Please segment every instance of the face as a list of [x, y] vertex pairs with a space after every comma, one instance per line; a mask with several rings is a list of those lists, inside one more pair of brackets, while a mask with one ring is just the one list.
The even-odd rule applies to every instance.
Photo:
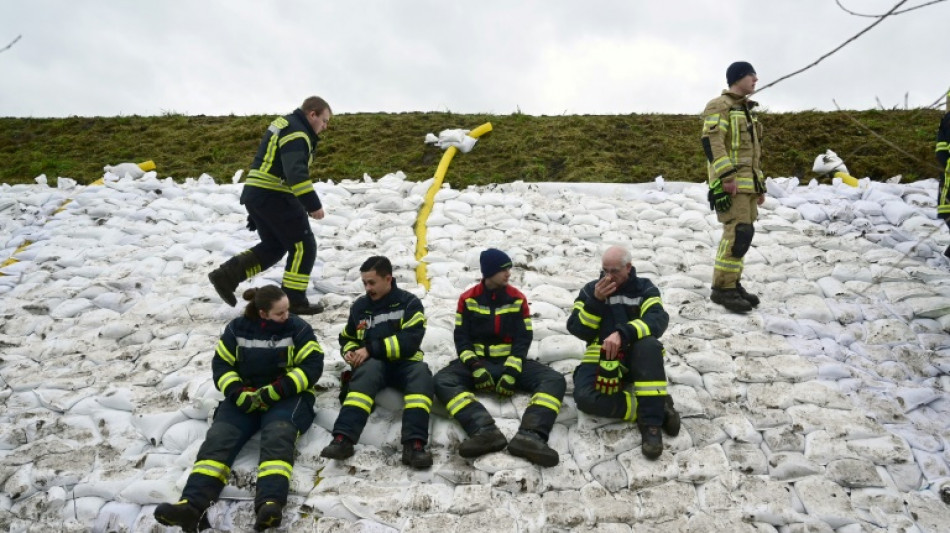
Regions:
[[361, 278], [367, 295], [372, 301], [377, 301], [386, 296], [391, 291], [392, 285], [392, 275], [380, 276], [376, 271], [372, 270], [367, 272], [361, 272]]
[[629, 263], [624, 264], [621, 257], [610, 255], [606, 255], [602, 260], [602, 268], [603, 272], [602, 277], [606, 277], [619, 286], [628, 280], [632, 265]]
[[733, 91], [741, 96], [747, 96], [753, 94], [755, 91], [755, 87], [758, 79], [755, 73], [750, 73], [733, 84]]
[[329, 109], [325, 109], [321, 114], [314, 111], [307, 112], [307, 118], [309, 123], [316, 134], [319, 134], [327, 129], [331, 115]]
[[289, 299], [285, 296], [273, 304], [270, 310], [266, 311], [260, 310], [259, 313], [262, 319], [268, 320], [279, 323], [283, 323], [289, 319]]
[[487, 287], [492, 290], [504, 287], [508, 285], [511, 274], [511, 269], [509, 268], [500, 271], [490, 277], [484, 279]]

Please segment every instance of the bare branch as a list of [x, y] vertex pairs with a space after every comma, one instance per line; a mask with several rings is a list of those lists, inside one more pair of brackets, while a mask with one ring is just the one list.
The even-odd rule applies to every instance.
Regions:
[[[899, 15], [934, 4], [946, 1], [944, 0], [931, 0], [929, 2], [903, 10], [890, 13], [890, 15]], [[857, 13], [848, 9], [843, 6], [840, 0], [835, 0], [837, 5], [844, 11], [854, 16], [872, 18], [878, 18], [887, 15], [877, 15]]]
[[0, 53], [1, 53], [11, 48], [15, 43], [21, 39], [22, 35], [18, 35], [16, 38], [7, 45], [4, 48], [0, 49]]

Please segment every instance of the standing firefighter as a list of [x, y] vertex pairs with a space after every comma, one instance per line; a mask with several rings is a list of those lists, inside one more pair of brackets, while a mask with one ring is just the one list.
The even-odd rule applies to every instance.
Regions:
[[[435, 376], [435, 392], [470, 437], [459, 445], [459, 454], [464, 457], [476, 457], [503, 449], [507, 446], [510, 453], [545, 467], [556, 466], [560, 455], [546, 444], [560, 409], [566, 387], [564, 376], [540, 363], [526, 358], [533, 336], [528, 300], [520, 291], [509, 284], [511, 260], [503, 251], [488, 248], [479, 255], [483, 281], [464, 292], [458, 301], [454, 334], [455, 344], [459, 357]], [[476, 400], [473, 389], [484, 392], [494, 392], [503, 397], [510, 397], [517, 389], [531, 393], [532, 397], [523, 415], [518, 433], [508, 442], [484, 406]]]
[[359, 267], [366, 293], [353, 303], [347, 323], [338, 338], [344, 360], [353, 368], [332, 433], [333, 441], [321, 451], [321, 456], [342, 461], [354, 454], [354, 444], [358, 441], [372, 410], [377, 393], [388, 385], [401, 390], [405, 396], [402, 423], [403, 464], [420, 470], [432, 466], [432, 456], [425, 447], [428, 439], [433, 390], [432, 374], [419, 349], [425, 333], [426, 323], [423, 305], [416, 296], [395, 286], [390, 259], [382, 256], [372, 256]]
[[[656, 459], [663, 453], [661, 429], [673, 437], [679, 433], [680, 419], [667, 392], [667, 382], [663, 364], [664, 350], [658, 339], [667, 328], [669, 317], [662, 304], [659, 291], [650, 280], [637, 276], [628, 251], [620, 246], [612, 246], [602, 255], [602, 277], [586, 284], [579, 293], [567, 322], [568, 331], [586, 342], [587, 346], [581, 362], [574, 372], [574, 396], [578, 409], [589, 414], [637, 422], [642, 438], [641, 451], [648, 459]], [[632, 395], [627, 389], [632, 382]]]
[[[937, 210], [937, 216], [945, 221], [950, 228], [950, 90], [946, 97], [946, 113], [941, 121], [937, 136], [936, 150], [935, 154], [938, 162], [943, 171], [943, 179], [940, 185]], [[945, 256], [950, 257], [950, 245], [944, 252]]]
[[225, 396], [216, 409], [213, 422], [200, 449], [178, 503], [157, 505], [154, 515], [163, 525], [178, 526], [185, 531], [203, 530], [210, 527], [204, 513], [227, 483], [233, 462], [244, 445], [256, 432], [261, 431], [260, 457], [255, 502], [257, 518], [255, 527], [258, 531], [280, 525], [292, 473], [297, 438], [309, 429], [314, 419], [314, 386], [323, 371], [323, 352], [309, 324], [288, 312], [289, 300], [279, 287], [272, 285], [246, 291], [242, 297], [249, 302], [243, 315], [228, 324], [217, 345], [212, 367], [214, 383]]
[[712, 301], [734, 312], [747, 312], [759, 304], [759, 297], [744, 290], [740, 282], [744, 256], [749, 249], [754, 235], [754, 222], [757, 218], [757, 208], [764, 200], [764, 176], [760, 168], [762, 127], [752, 111], [758, 104], [747, 97], [754, 93], [757, 77], [752, 65], [746, 62], [735, 62], [728, 67], [726, 75], [729, 88], [705, 106], [702, 144], [707, 160], [710, 208], [715, 210], [719, 221], [724, 225], [715, 260], [711, 296]]
[[275, 119], [266, 130], [254, 159], [240, 198], [248, 213], [248, 228], [258, 232], [261, 242], [251, 248], [231, 258], [209, 274], [209, 279], [219, 296], [232, 307], [237, 303], [234, 293], [239, 283], [275, 265], [284, 255], [288, 255], [282, 282], [282, 286], [290, 301], [290, 311], [296, 314], [315, 314], [322, 311], [322, 305], [310, 305], [305, 293], [310, 283], [310, 274], [316, 258], [316, 241], [309, 224], [308, 217], [318, 220], [325, 218], [325, 211], [309, 177], [309, 168], [319, 140], [318, 134], [327, 129], [331, 114], [330, 106], [320, 97], [313, 96], [306, 99], [300, 107], [291, 114]]

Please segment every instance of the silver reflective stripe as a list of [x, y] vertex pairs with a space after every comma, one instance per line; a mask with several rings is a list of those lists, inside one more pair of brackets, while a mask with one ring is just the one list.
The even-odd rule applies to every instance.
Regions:
[[402, 320], [405, 312], [401, 310], [394, 311], [374, 316], [369, 321], [368, 329], [372, 328], [374, 325], [391, 320]]
[[632, 298], [626, 296], [620, 295], [616, 295], [608, 298], [607, 303], [610, 304], [638, 305], [640, 305], [642, 301], [642, 297]]
[[237, 345], [246, 348], [273, 348], [294, 346], [292, 337], [288, 337], [279, 339], [267, 339], [269, 340], [251, 339], [237, 337]]
[[272, 124], [268, 127], [268, 131], [276, 135], [281, 131], [281, 128], [280, 128], [273, 124]]

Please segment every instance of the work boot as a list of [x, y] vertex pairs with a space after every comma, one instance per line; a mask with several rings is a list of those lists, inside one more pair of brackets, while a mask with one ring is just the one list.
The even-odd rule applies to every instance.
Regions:
[[511, 455], [524, 458], [533, 463], [543, 467], [552, 467], [557, 465], [559, 461], [559, 454], [551, 448], [539, 437], [532, 434], [527, 434], [519, 431], [508, 444], [508, 451]]
[[736, 289], [742, 299], [746, 300], [753, 308], [756, 307], [760, 304], [760, 300], [758, 296], [747, 291], [741, 286], [741, 283], [737, 282]]
[[297, 315], [313, 315], [321, 313], [325, 310], [325, 306], [320, 302], [312, 304], [305, 300], [301, 302], [292, 302], [289, 307], [290, 312]]
[[257, 511], [256, 520], [254, 527], [257, 532], [263, 531], [269, 528], [275, 528], [280, 526], [282, 521], [282, 504], [272, 501], [266, 501]]
[[661, 456], [663, 449], [662, 434], [659, 426], [653, 426], [639, 425], [642, 439], [641, 449], [643, 454], [647, 459], [654, 460]]
[[681, 426], [681, 421], [679, 413], [675, 409], [673, 400], [671, 396], [666, 396], [664, 400], [664, 420], [662, 426], [663, 431], [668, 435], [675, 437], [679, 434]]
[[507, 440], [503, 433], [495, 426], [481, 429], [460, 444], [458, 451], [459, 455], [466, 458], [475, 458], [486, 454], [503, 450], [508, 444]]
[[433, 463], [431, 453], [426, 450], [421, 440], [416, 439], [403, 445], [402, 463], [416, 469], [423, 469], [431, 467]]
[[352, 441], [344, 435], [338, 434], [334, 436], [333, 441], [322, 450], [320, 455], [325, 458], [340, 460], [346, 459], [354, 455], [354, 446]]
[[738, 290], [734, 289], [723, 289], [713, 288], [711, 294], [711, 301], [717, 304], [724, 306], [727, 310], [738, 313], [744, 313], [752, 310], [752, 305], [746, 300], [740, 296]]
[[154, 511], [154, 517], [160, 523], [167, 526], [175, 526], [180, 527], [185, 533], [196, 533], [211, 527], [204, 510], [193, 505], [186, 500], [182, 500], [175, 504], [165, 503], [159, 504]]
[[949, 246], [945, 249], [944, 253], [944, 257], [945, 256], [949, 258], [950, 258], [950, 246]]
[[209, 280], [222, 300], [232, 307], [237, 304], [237, 299], [234, 293], [241, 281], [246, 279], [243, 272], [237, 255], [230, 259], [208, 274]]

